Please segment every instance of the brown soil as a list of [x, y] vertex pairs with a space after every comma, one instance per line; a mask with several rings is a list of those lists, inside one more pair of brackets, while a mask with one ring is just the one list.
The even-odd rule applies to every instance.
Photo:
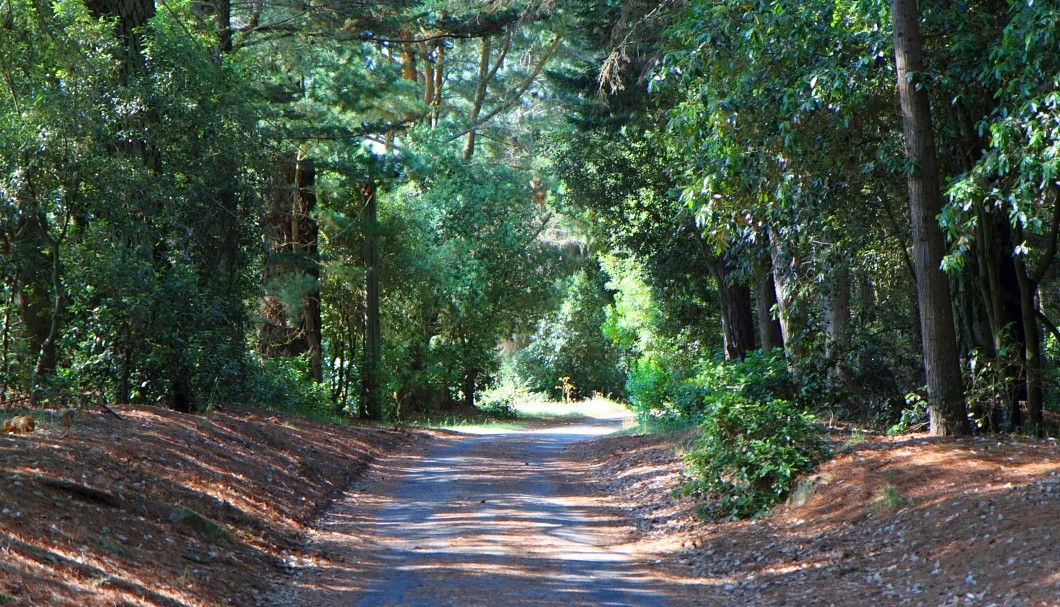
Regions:
[[862, 606], [867, 605], [963, 605], [1020, 607], [1060, 605], [1060, 449], [1055, 441], [1010, 438], [932, 439], [919, 434], [895, 438], [872, 435], [815, 470], [817, 486], [806, 504], [780, 506], [766, 519], [737, 522], [705, 522], [696, 518], [692, 499], [675, 499], [671, 493], [681, 482], [680, 450], [690, 437], [614, 436], [575, 446], [579, 457], [591, 461], [597, 484], [618, 499], [642, 532], [641, 550], [654, 551], [670, 577], [699, 582], [701, 604]]
[[161, 408], [115, 407], [122, 420], [100, 412], [78, 411], [71, 419], [40, 411], [38, 428], [30, 434], [0, 434], [0, 604], [31, 605], [254, 605], [267, 586], [266, 573], [281, 568], [301, 545], [304, 532], [335, 497], [376, 458], [402, 449], [412, 442], [409, 432], [363, 427], [340, 427], [269, 413], [249, 411], [214, 412], [206, 416], [184, 416]]
[[[275, 581], [332, 584], [334, 590], [356, 591], [365, 567], [390, 548], [372, 545], [370, 514], [394, 504], [385, 489], [428, 448], [461, 439], [440, 433], [361, 427], [340, 427], [255, 411], [225, 411], [198, 418], [147, 407], [118, 407], [122, 421], [95, 411], [79, 411], [72, 421], [38, 413], [39, 427], [31, 434], [0, 434], [0, 605], [264, 605]], [[770, 518], [740, 522], [703, 522], [693, 515], [695, 503], [670, 495], [680, 481], [682, 436], [612, 436], [574, 444], [555, 461], [575, 488], [559, 498], [608, 520], [611, 511], [629, 518], [614, 521], [616, 549], [648, 567], [671, 605], [872, 605], [1060, 607], [1060, 449], [1055, 442], [1016, 438], [931, 439], [915, 435], [898, 438], [871, 436], [819, 467], [815, 492], [803, 506], [779, 506]], [[355, 559], [325, 550], [341, 530], [362, 553]], [[329, 567], [344, 579], [318, 580], [307, 575], [314, 565]], [[363, 503], [332, 508], [333, 500], [343, 495]], [[484, 467], [506, 454], [477, 454]], [[532, 587], [548, 574], [523, 579]], [[361, 474], [378, 458], [372, 475]]]

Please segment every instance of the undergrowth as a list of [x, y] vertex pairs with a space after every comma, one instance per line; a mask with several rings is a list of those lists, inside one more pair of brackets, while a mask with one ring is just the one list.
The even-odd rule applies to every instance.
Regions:
[[810, 470], [824, 453], [823, 430], [803, 403], [794, 400], [808, 393], [799, 389], [781, 352], [752, 352], [744, 361], [700, 360], [694, 370], [668, 368], [650, 359], [631, 366], [629, 389], [634, 407], [643, 426], [668, 432], [681, 431], [697, 425], [701, 433], [685, 456], [687, 481], [678, 493], [701, 499], [700, 514], [712, 518], [743, 518], [759, 516], [778, 503], [791, 491], [797, 476]]

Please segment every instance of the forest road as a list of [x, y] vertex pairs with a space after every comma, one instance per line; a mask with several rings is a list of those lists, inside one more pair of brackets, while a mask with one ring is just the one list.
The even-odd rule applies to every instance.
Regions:
[[472, 606], [658, 606], [670, 604], [669, 596], [683, 594], [654, 573], [651, 565], [626, 548], [634, 533], [623, 513], [587, 487], [585, 466], [564, 453], [565, 445], [621, 429], [622, 419], [605, 419], [525, 431], [503, 431], [434, 438], [420, 451], [384, 461], [336, 505], [311, 534], [306, 558], [298, 560], [266, 604], [307, 607]]

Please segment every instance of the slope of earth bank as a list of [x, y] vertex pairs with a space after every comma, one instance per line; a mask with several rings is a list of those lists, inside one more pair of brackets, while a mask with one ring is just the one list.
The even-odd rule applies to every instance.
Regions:
[[806, 504], [779, 506], [768, 519], [734, 522], [704, 522], [694, 516], [694, 501], [671, 496], [681, 481], [680, 436], [608, 436], [572, 447], [572, 457], [591, 461], [595, 481], [638, 522], [643, 549], [653, 551], [675, 579], [696, 579], [703, 584], [703, 605], [863, 605], [1053, 607], [1060, 605], [1060, 450], [1055, 441], [1007, 437], [940, 439], [912, 435], [900, 437], [869, 436], [814, 471], [816, 488]]
[[254, 605], [266, 586], [268, 574], [283, 566], [302, 543], [304, 530], [374, 459], [406, 449], [416, 438], [409, 431], [362, 427], [343, 427], [266, 412], [247, 410], [216, 411], [204, 416], [188, 416], [157, 408], [128, 406], [115, 408], [122, 419], [94, 411], [79, 411], [61, 422], [40, 411], [38, 429], [30, 434], [0, 434], [0, 605], [156, 605], [179, 606]]

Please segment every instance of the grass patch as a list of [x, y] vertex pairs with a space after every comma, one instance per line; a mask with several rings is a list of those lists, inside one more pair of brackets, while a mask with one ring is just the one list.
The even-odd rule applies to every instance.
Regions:
[[867, 436], [859, 430], [854, 430], [850, 436], [841, 444], [838, 450], [841, 454], [853, 450], [859, 445], [867, 441]]
[[484, 416], [475, 415], [471, 416], [448, 415], [440, 417], [432, 417], [428, 416], [407, 420], [402, 423], [411, 426], [432, 429], [483, 429], [516, 430], [523, 429], [527, 426], [516, 421], [500, 421]]
[[406, 425], [435, 429], [488, 430], [505, 430], [516, 431], [531, 428], [535, 420], [576, 421], [631, 416], [628, 410], [622, 405], [603, 399], [594, 399], [569, 404], [540, 400], [520, 402], [512, 406], [513, 417], [505, 416], [501, 418], [481, 411], [433, 416], [429, 414], [403, 420]]
[[888, 483], [876, 492], [874, 498], [870, 504], [873, 509], [880, 513], [889, 512], [893, 512], [912, 505], [913, 500], [902, 495], [900, 491], [893, 485]]
[[660, 435], [672, 435], [685, 434], [699, 426], [699, 421], [693, 418], [672, 416], [658, 417], [651, 417], [639, 416], [626, 428], [622, 430], [619, 434], [628, 435], [655, 434]]
[[520, 418], [568, 419], [591, 418], [608, 418], [628, 416], [632, 415], [628, 409], [623, 405], [607, 399], [597, 398], [588, 400], [569, 403], [565, 403], [550, 401], [531, 401], [515, 404], [515, 408]]

